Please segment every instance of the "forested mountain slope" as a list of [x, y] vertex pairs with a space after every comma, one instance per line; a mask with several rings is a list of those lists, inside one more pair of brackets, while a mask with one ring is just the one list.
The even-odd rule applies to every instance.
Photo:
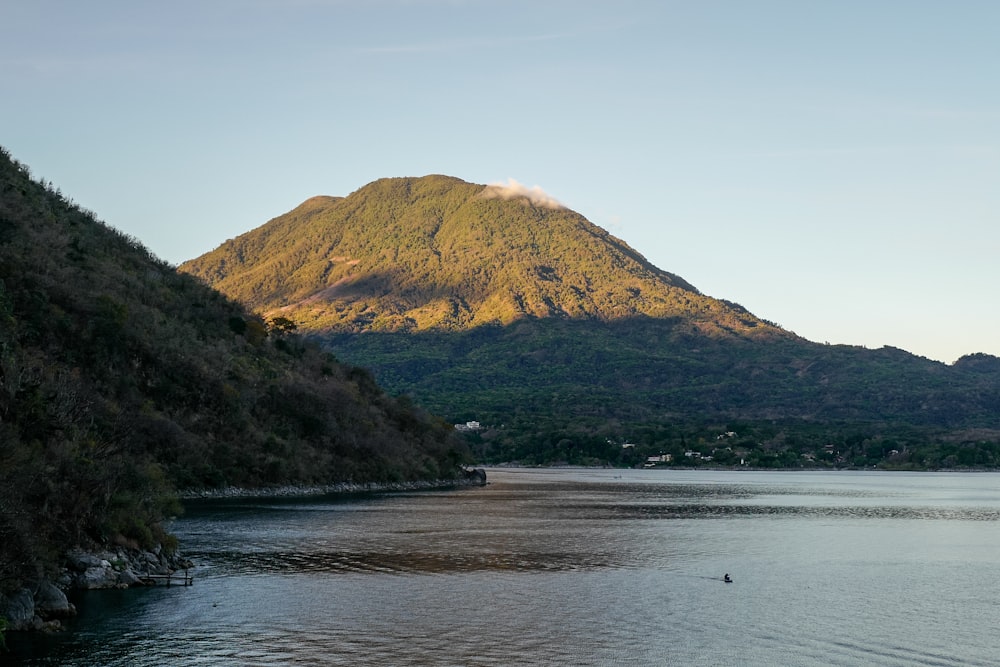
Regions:
[[174, 489], [409, 480], [458, 477], [466, 449], [447, 424], [403, 400], [386, 396], [367, 370], [345, 365], [296, 336], [286, 322], [268, 322], [203, 283], [155, 258], [139, 242], [99, 222], [52, 187], [31, 179], [27, 168], [2, 151], [0, 163], [0, 585], [54, 564], [62, 549], [73, 544], [116, 540], [146, 546], [164, 538], [158, 522], [175, 508]]
[[683, 319], [686, 329], [710, 335], [728, 333], [782, 338], [789, 336], [737, 306], [703, 296], [682, 278], [656, 268], [626, 244], [569, 209], [538, 204], [526, 198], [505, 198], [502, 190], [443, 176], [381, 179], [344, 198], [314, 197], [294, 210], [181, 266], [228, 295], [264, 312], [283, 314], [310, 331], [393, 331], [464, 330], [485, 325], [506, 324], [529, 317], [581, 318], [607, 321], [636, 316]]
[[[879, 350], [815, 344], [758, 318], [736, 304], [703, 295], [684, 279], [651, 265], [635, 250], [565, 207], [444, 176], [377, 180], [344, 198], [318, 197], [180, 267], [248, 305], [292, 320], [342, 358], [369, 367], [388, 390], [412, 395], [423, 405], [456, 421], [474, 420], [500, 426], [478, 452], [490, 459], [578, 460], [579, 442], [605, 443], [648, 432], [648, 444], [678, 449], [709, 432], [739, 421], [756, 446], [785, 451], [808, 439], [810, 447], [824, 447], [833, 426], [865, 441], [916, 428], [919, 438], [996, 438], [1000, 430], [1000, 373], [987, 355], [971, 355], [950, 367], [890, 347]], [[569, 456], [540, 441], [569, 442]], [[549, 455], [531, 457], [532, 448], [548, 447]], [[595, 459], [616, 459], [606, 446]]]

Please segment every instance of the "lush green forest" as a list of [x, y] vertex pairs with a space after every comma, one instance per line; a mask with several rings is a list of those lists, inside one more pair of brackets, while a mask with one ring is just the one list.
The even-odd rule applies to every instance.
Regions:
[[[739, 305], [703, 295], [686, 280], [651, 265], [639, 253], [571, 210], [488, 196], [489, 188], [442, 176], [377, 180], [344, 198], [318, 197], [180, 267], [254, 308], [295, 321], [304, 334], [345, 360], [370, 368], [382, 386], [458, 423], [475, 420], [492, 427], [468, 435], [480, 460], [488, 462], [643, 464], [648, 456], [672, 453], [672, 465], [846, 466], [871, 465], [924, 468], [996, 465], [996, 443], [1000, 441], [1000, 358], [973, 353], [948, 366], [889, 347], [876, 350], [813, 343], [753, 315]], [[739, 432], [739, 446], [716, 447], [716, 435]]]
[[40, 577], [56, 566], [67, 546], [112, 543], [148, 548], [156, 543], [172, 546], [160, 522], [179, 510], [175, 492], [206, 488], [456, 479], [469, 452], [447, 423], [415, 406], [408, 398], [387, 396], [367, 369], [344, 364], [298, 335], [290, 319], [264, 318], [154, 257], [140, 242], [100, 222], [50, 184], [33, 180], [28, 169], [4, 151], [0, 152], [0, 590], [24, 578]]
[[[527, 320], [512, 327], [485, 327], [459, 333], [402, 333], [325, 334], [321, 340], [346, 358], [365, 359], [388, 391], [405, 392], [434, 411], [452, 416], [457, 423], [475, 420], [489, 427], [467, 435], [478, 458], [487, 463], [503, 462], [638, 465], [653, 455], [672, 454], [671, 465], [748, 465], [764, 467], [865, 466], [928, 468], [1000, 465], [995, 455], [1000, 436], [996, 423], [1000, 399], [994, 367], [999, 360], [985, 355], [969, 355], [950, 367], [889, 348], [877, 350], [786, 341], [680, 341], [672, 339], [671, 326], [653, 318], [603, 323], [545, 319]], [[717, 443], [717, 435], [735, 431], [741, 437]], [[700, 456], [682, 456], [693, 449]]]

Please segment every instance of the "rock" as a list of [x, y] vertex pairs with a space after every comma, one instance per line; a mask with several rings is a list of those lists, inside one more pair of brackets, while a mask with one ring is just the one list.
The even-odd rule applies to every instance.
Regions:
[[140, 585], [142, 582], [131, 569], [126, 569], [118, 573], [118, 584], [122, 586], [129, 587]]
[[481, 468], [476, 468], [474, 469], [463, 469], [463, 475], [464, 481], [467, 483], [477, 485], [487, 485], [487, 476], [485, 470]]
[[55, 579], [54, 584], [62, 590], [68, 590], [72, 588], [74, 580], [74, 576], [68, 569], [64, 569]]
[[0, 593], [0, 618], [6, 619], [7, 629], [14, 631], [30, 631], [53, 632], [62, 628], [60, 620], [74, 616], [78, 612], [63, 590], [71, 589], [100, 589], [125, 588], [147, 584], [144, 578], [150, 574], [168, 575], [178, 570], [194, 566], [177, 552], [168, 553], [159, 546], [149, 551], [120, 549], [95, 553], [76, 548], [66, 553], [65, 566], [53, 581], [45, 580], [29, 588], [25, 587], [6, 594]]
[[22, 588], [5, 595], [0, 593], [0, 616], [7, 618], [8, 630], [27, 630], [32, 628], [32, 624], [35, 617], [35, 609], [34, 598], [30, 589]]
[[62, 624], [58, 619], [46, 621], [36, 615], [28, 628], [24, 628], [36, 632], [40, 632], [52, 634], [62, 630]]
[[69, 602], [64, 592], [50, 582], [44, 580], [38, 587], [34, 594], [34, 601], [35, 613], [44, 620], [68, 618], [76, 615], [76, 607]]
[[170, 564], [173, 570], [190, 569], [195, 567], [194, 562], [189, 559], [176, 555], [170, 560]]
[[74, 581], [74, 586], [78, 588], [87, 589], [114, 588], [119, 584], [119, 573], [115, 571], [107, 561], [102, 561], [101, 565], [94, 567], [90, 567], [76, 577]]
[[93, 553], [86, 552], [81, 549], [74, 549], [67, 553], [66, 557], [69, 568], [81, 573], [90, 568], [99, 567], [101, 563], [101, 559]]
[[192, 566], [191, 562], [181, 557], [179, 553], [167, 554], [160, 545], [150, 550], [119, 549], [112, 551], [94, 553], [76, 549], [68, 553], [66, 558], [67, 568], [62, 580], [65, 588], [93, 589], [112, 588], [124, 588], [146, 584], [146, 575], [169, 575], [177, 570]]

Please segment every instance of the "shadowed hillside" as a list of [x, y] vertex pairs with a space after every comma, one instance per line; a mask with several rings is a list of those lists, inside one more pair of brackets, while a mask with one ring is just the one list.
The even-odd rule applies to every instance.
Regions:
[[68, 545], [112, 542], [147, 547], [167, 539], [158, 522], [177, 508], [173, 490], [343, 482], [397, 482], [459, 477], [465, 450], [449, 425], [413, 406], [409, 400], [387, 397], [367, 370], [338, 363], [331, 355], [303, 341], [286, 321], [269, 322], [195, 279], [154, 258], [138, 241], [102, 224], [51, 186], [39, 183], [4, 151], [0, 160], [0, 585], [51, 568]]

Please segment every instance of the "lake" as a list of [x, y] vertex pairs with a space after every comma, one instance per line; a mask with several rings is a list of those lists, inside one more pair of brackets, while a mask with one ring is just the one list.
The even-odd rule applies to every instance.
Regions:
[[193, 586], [89, 593], [75, 599], [82, 612], [70, 631], [49, 639], [11, 638], [13, 664], [97, 666], [209, 665], [494, 666], [531, 665], [997, 665], [1000, 659], [1000, 473], [783, 472], [555, 469], [495, 469], [487, 487], [344, 497], [199, 501], [173, 526], [186, 555], [198, 563]]

